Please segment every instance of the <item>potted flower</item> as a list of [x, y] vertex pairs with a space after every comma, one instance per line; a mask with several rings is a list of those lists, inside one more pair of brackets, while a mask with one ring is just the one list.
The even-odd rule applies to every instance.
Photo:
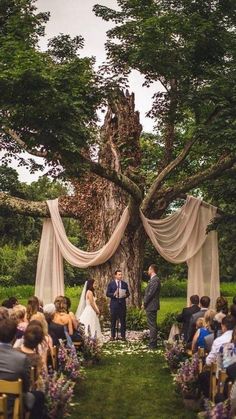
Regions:
[[187, 357], [183, 343], [175, 341], [174, 343], [168, 343], [168, 341], [165, 345], [165, 351], [164, 356], [170, 369], [172, 372], [176, 372], [180, 365]]
[[199, 407], [197, 402], [198, 396], [198, 386], [199, 364], [199, 359], [197, 353], [190, 359], [188, 359], [183, 362], [178, 370], [174, 380], [178, 387], [182, 393], [185, 405], [189, 408], [195, 410]]
[[42, 375], [42, 391], [44, 392], [45, 396], [48, 415], [51, 419], [62, 419], [66, 417], [70, 416], [69, 407], [74, 393], [74, 389], [75, 383], [73, 382], [64, 375], [63, 374], [49, 369], [48, 373], [44, 371]]

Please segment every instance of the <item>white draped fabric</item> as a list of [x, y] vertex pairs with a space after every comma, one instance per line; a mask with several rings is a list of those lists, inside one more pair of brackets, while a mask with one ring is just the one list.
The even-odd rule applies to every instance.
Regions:
[[129, 220], [129, 212], [128, 208], [125, 209], [117, 226], [108, 242], [100, 250], [92, 252], [88, 252], [81, 250], [76, 247], [68, 240], [58, 208], [58, 199], [46, 201], [52, 218], [44, 221], [43, 229], [41, 239], [37, 267], [35, 291], [35, 295], [42, 300], [45, 304], [53, 301], [59, 295], [64, 295], [64, 285], [63, 262], [63, 258], [67, 260], [71, 265], [82, 268], [99, 265], [105, 262], [112, 257], [119, 245]]
[[[182, 208], [166, 218], [159, 220], [149, 220], [140, 212], [142, 222], [147, 233], [158, 252], [167, 260], [174, 263], [188, 262], [188, 297], [193, 294], [206, 295], [211, 296], [212, 306], [219, 295], [219, 278], [217, 233], [213, 231], [206, 235], [206, 228], [216, 213], [216, 208], [212, 206], [202, 206], [200, 200], [189, 196]], [[116, 228], [108, 242], [100, 250], [93, 252], [86, 252], [77, 248], [69, 242], [58, 209], [58, 200], [47, 201], [50, 212], [51, 219], [46, 219], [44, 223], [38, 259], [36, 281], [35, 294], [46, 303], [54, 301], [55, 297], [64, 294], [63, 257], [72, 265], [83, 268], [104, 263], [114, 254], [120, 243], [129, 220], [129, 211], [126, 207]]]
[[217, 208], [210, 205], [201, 205], [201, 200], [190, 196], [188, 196], [186, 201], [182, 208], [164, 219], [158, 220], [149, 220], [141, 213], [142, 221], [147, 234], [158, 252], [168, 261], [176, 264], [184, 262], [188, 263], [188, 277], [187, 298], [189, 303], [189, 297], [194, 294], [211, 296], [211, 306], [215, 305], [216, 298], [220, 295], [219, 273], [218, 246], [217, 232], [215, 231], [206, 234], [207, 227], [216, 214]]

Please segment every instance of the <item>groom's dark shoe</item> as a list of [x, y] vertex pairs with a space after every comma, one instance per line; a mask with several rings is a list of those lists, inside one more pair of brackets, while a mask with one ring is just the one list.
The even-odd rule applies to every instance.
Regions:
[[110, 337], [109, 341], [115, 341], [115, 338], [114, 337]]

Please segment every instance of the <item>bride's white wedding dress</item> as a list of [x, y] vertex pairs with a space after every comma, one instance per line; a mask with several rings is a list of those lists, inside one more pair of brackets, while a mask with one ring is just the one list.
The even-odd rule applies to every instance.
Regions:
[[91, 335], [93, 338], [96, 334], [96, 336], [98, 340], [102, 341], [102, 336], [100, 324], [98, 316], [95, 311], [91, 305], [87, 297], [86, 300], [86, 305], [79, 319], [79, 320], [83, 325], [84, 323], [85, 331], [85, 335], [89, 336], [89, 330], [90, 328]]

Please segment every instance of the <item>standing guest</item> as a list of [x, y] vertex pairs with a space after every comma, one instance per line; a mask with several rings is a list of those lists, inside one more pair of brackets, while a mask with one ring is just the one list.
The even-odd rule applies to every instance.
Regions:
[[210, 298], [207, 296], [202, 296], [200, 300], [200, 310], [192, 315], [190, 319], [189, 325], [188, 336], [188, 342], [191, 343], [196, 330], [196, 322], [199, 317], [204, 317], [205, 313], [209, 308], [210, 304]]
[[183, 308], [182, 313], [178, 315], [176, 319], [177, 319], [178, 322], [183, 323], [182, 333], [184, 338], [184, 341], [187, 342], [188, 336], [189, 325], [191, 316], [199, 311], [200, 311], [199, 302], [199, 296], [197, 295], [192, 295], [190, 298], [190, 306], [185, 308]]
[[122, 271], [119, 269], [117, 269], [114, 274], [114, 278], [108, 285], [107, 289], [106, 296], [110, 298], [111, 327], [111, 336], [110, 340], [115, 340], [116, 328], [116, 323], [119, 319], [120, 323], [120, 327], [121, 339], [125, 341], [126, 339], [126, 298], [128, 298], [130, 294], [127, 282], [122, 279]]
[[150, 332], [149, 348], [154, 350], [157, 346], [157, 312], [160, 308], [160, 298], [159, 300], [161, 285], [160, 280], [157, 275], [158, 268], [155, 264], [151, 264], [148, 269], [148, 274], [150, 278], [149, 282], [146, 288], [144, 298], [144, 308], [146, 312], [148, 325]]

